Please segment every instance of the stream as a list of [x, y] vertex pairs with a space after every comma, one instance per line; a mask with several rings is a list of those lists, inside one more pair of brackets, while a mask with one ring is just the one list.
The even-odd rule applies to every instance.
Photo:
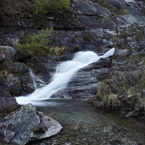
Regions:
[[112, 113], [104, 113], [101, 111], [97, 110], [91, 105], [84, 101], [67, 99], [63, 99], [59, 100], [57, 99], [53, 100], [51, 99], [47, 102], [49, 106], [41, 107], [37, 107], [38, 110], [43, 112], [43, 113], [52, 117], [61, 123], [63, 127], [63, 130], [59, 133], [53, 137], [50, 138], [39, 142], [30, 143], [27, 145], [144, 145], [145, 143], [145, 124], [144, 122], [133, 119], [126, 118], [116, 114]]
[[[63, 126], [63, 130], [55, 136], [48, 139], [35, 142], [28, 143], [27, 145], [141, 145], [145, 144], [145, 123], [134, 119], [125, 118], [119, 115], [110, 113], [104, 113], [96, 109], [92, 106], [83, 100], [63, 99], [52, 99], [51, 96], [56, 93], [57, 93], [61, 90], [64, 90], [71, 79], [79, 70], [94, 62], [96, 62], [101, 58], [105, 58], [113, 55], [115, 50], [116, 49], [112, 48], [102, 56], [98, 56], [96, 53], [89, 51], [83, 52], [79, 52], [75, 54], [72, 60], [66, 61], [61, 63], [57, 66], [55, 71], [49, 84], [41, 88], [37, 88], [34, 92], [26, 96], [22, 96], [16, 97], [17, 102], [22, 105], [26, 104], [31, 103], [36, 106], [38, 110], [51, 117], [55, 119]], [[33, 74], [31, 71], [31, 77]]]

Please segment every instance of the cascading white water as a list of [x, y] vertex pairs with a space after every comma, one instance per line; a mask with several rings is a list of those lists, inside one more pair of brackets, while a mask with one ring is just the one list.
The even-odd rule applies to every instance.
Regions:
[[37, 89], [37, 85], [36, 81], [35, 76], [31, 68], [29, 68], [29, 73], [32, 78], [33, 84], [35, 91]]
[[74, 74], [79, 70], [94, 62], [96, 62], [101, 58], [105, 58], [113, 55], [115, 51], [115, 48], [112, 48], [112, 49], [105, 53], [104, 55], [100, 56], [99, 56], [95, 53], [91, 51], [81, 51], [76, 53], [71, 61], [66, 61], [61, 63], [57, 66], [56, 71], [52, 77], [51, 82], [47, 85], [41, 88], [36, 89], [34, 92], [26, 96], [24, 96], [16, 97], [16, 100], [19, 104], [24, 105], [30, 103], [31, 103], [34, 105], [42, 105], [41, 102], [43, 100], [47, 100], [55, 93], [61, 90], [65, 89], [68, 83], [71, 79]]

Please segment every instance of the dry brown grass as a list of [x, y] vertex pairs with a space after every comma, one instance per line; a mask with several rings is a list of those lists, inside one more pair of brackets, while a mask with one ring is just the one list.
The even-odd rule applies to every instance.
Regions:
[[108, 80], [104, 80], [101, 85], [98, 91], [97, 96], [100, 97], [95, 99], [99, 99], [102, 103], [103, 102], [105, 108], [109, 109], [109, 108], [113, 110], [116, 110], [114, 109], [121, 105], [121, 102], [118, 100], [117, 95], [118, 94], [114, 94], [111, 89], [111, 85], [109, 81]]

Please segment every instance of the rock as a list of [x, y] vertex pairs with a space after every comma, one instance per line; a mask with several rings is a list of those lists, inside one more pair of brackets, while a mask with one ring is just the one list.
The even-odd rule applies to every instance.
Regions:
[[[0, 63], [0, 97], [7, 97], [23, 95], [33, 92], [36, 89], [34, 85], [34, 79], [29, 70], [29, 68], [26, 64], [18, 62], [11, 62], [7, 60], [4, 60], [4, 61]], [[38, 87], [40, 86], [41, 88], [42, 84], [41, 86], [38, 76], [37, 79], [37, 83], [39, 83]]]
[[26, 64], [22, 63], [16, 62], [15, 63], [7, 60], [5, 60], [1, 62], [0, 65], [0, 71], [6, 71], [8, 73], [22, 74], [27, 73], [29, 72], [29, 68]]
[[95, 96], [96, 92], [97, 92], [98, 88], [100, 85], [100, 81], [104, 79], [105, 79], [108, 74], [110, 65], [111, 65], [111, 59], [109, 58], [104, 58], [106, 59], [101, 59], [97, 62], [89, 65], [78, 72], [73, 76], [71, 80], [67, 86], [64, 90], [60, 91], [52, 96], [53, 97], [69, 98], [78, 99], [85, 99], [85, 100]]
[[0, 140], [4, 142], [5, 143], [16, 145], [24, 145], [28, 142], [32, 140], [36, 140], [49, 137], [58, 133], [62, 128], [62, 126], [56, 121], [50, 117], [46, 116], [41, 112], [38, 112], [35, 107], [33, 107], [30, 103], [29, 105], [23, 106], [19, 109], [14, 112], [13, 112], [0, 121]]
[[15, 59], [16, 51], [17, 50], [12, 47], [8, 46], [0, 46], [0, 60], [6, 59], [10, 61], [14, 61]]
[[142, 90], [141, 94], [141, 98], [145, 98], [145, 90]]
[[117, 63], [121, 62], [124, 63], [122, 62], [128, 58], [130, 54], [129, 55], [129, 50], [125, 49], [117, 49], [115, 53], [115, 57], [114, 55], [115, 59], [115, 60]]
[[[144, 91], [141, 90], [144, 89], [144, 78], [145, 78], [144, 74], [144, 70], [145, 66], [138, 66], [126, 64], [118, 66], [119, 65], [114, 65], [110, 70], [109, 74], [108, 75], [108, 79], [104, 80], [103, 81], [100, 86], [96, 95], [95, 99], [92, 101], [94, 105], [98, 108], [115, 110], [119, 112], [123, 115], [127, 117], [140, 117], [140, 118], [144, 116], [145, 109], [144, 108], [144, 97], [143, 99]], [[141, 92], [142, 91], [141, 97], [139, 94], [141, 93]]]
[[7, 97], [1, 97], [0, 100], [0, 112], [3, 113], [11, 112], [15, 110], [19, 107], [18, 103], [17, 103], [15, 98], [14, 97], [10, 97], [6, 98]]
[[105, 8], [100, 5], [87, 0], [82, 1], [80, 0], [72, 0], [72, 4], [71, 7], [77, 14], [82, 15], [89, 15], [93, 16], [94, 14], [94, 16], [107, 17], [111, 15], [111, 12]]
[[31, 135], [32, 139], [32, 140], [41, 139], [49, 137], [54, 135], [58, 133], [62, 128], [62, 126], [55, 120], [48, 116], [45, 116], [42, 112], [38, 112], [38, 114], [40, 118], [40, 122], [39, 126], [32, 136]]

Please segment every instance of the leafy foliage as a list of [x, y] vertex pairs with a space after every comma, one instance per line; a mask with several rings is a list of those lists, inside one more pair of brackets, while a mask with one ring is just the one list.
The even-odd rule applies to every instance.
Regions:
[[23, 41], [16, 44], [16, 48], [18, 49], [20, 56], [20, 58], [25, 58], [30, 56], [32, 58], [36, 58], [41, 55], [44, 55], [47, 49], [48, 49], [47, 45], [50, 41], [50, 37], [49, 37], [52, 33], [53, 29], [51, 28], [47, 28], [42, 30], [40, 30], [42, 31], [38, 33], [34, 33], [32, 34], [27, 36]]

